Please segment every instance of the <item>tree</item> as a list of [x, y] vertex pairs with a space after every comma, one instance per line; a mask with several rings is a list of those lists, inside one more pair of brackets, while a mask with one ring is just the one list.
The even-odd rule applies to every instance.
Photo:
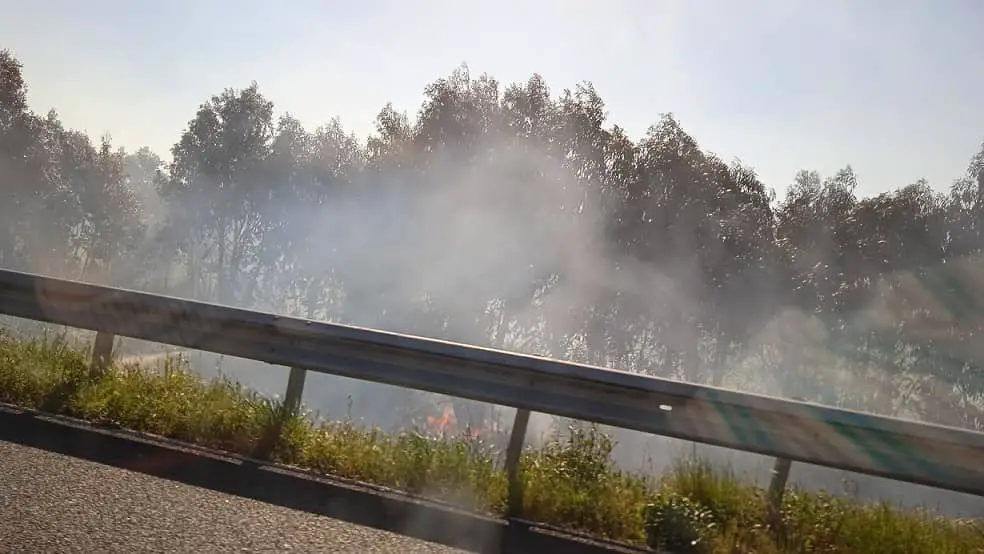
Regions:
[[263, 165], [268, 157], [273, 133], [273, 104], [261, 95], [254, 82], [250, 87], [239, 91], [228, 89], [202, 105], [177, 144], [172, 149], [173, 157], [162, 192], [171, 204], [172, 227], [184, 230], [180, 248], [188, 261], [190, 278], [194, 284], [196, 295], [210, 297], [227, 304], [246, 300], [248, 293], [242, 287], [241, 274], [256, 270], [257, 248], [267, 224], [260, 208], [270, 193], [263, 179]]
[[[52, 160], [49, 151], [51, 140], [45, 120], [28, 112], [26, 101], [27, 90], [21, 72], [22, 66], [6, 49], [0, 52], [0, 176], [3, 180], [4, 201], [0, 206], [0, 265], [21, 268], [30, 267], [30, 251], [38, 245], [32, 238], [28, 226], [32, 220], [37, 221], [42, 219], [42, 210], [53, 203], [57, 185], [53, 179]], [[49, 113], [49, 120], [55, 116]]]
[[143, 220], [149, 229], [158, 229], [167, 218], [166, 206], [158, 190], [164, 167], [164, 161], [158, 155], [145, 146], [130, 154], [124, 156], [123, 164], [126, 177], [140, 205]]
[[[362, 143], [335, 119], [311, 130], [290, 114], [277, 115], [255, 82], [243, 90], [228, 89], [202, 103], [175, 144], [168, 164], [145, 147], [129, 153], [64, 126], [54, 110], [42, 116], [29, 111], [20, 63], [4, 50], [0, 60], [0, 266], [112, 282], [188, 296], [728, 386], [773, 382], [777, 390], [840, 404], [978, 427], [984, 408], [984, 353], [975, 339], [984, 329], [975, 283], [984, 239], [984, 145], [945, 195], [921, 180], [868, 198], [857, 197], [857, 177], [849, 165], [829, 177], [802, 170], [779, 202], [751, 165], [706, 151], [672, 114], [662, 114], [639, 141], [608, 121], [606, 104], [590, 81], [554, 94], [540, 74], [505, 86], [489, 75], [473, 76], [466, 65], [424, 87], [424, 101], [413, 118], [387, 103], [377, 115], [375, 132]], [[462, 423], [480, 424], [482, 405], [454, 401]], [[381, 393], [382, 405], [396, 401]]]

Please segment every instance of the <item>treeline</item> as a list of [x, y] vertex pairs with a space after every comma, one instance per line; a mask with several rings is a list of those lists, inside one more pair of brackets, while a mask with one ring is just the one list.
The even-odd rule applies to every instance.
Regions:
[[779, 200], [750, 167], [705, 152], [671, 115], [662, 115], [637, 142], [606, 121], [605, 103], [587, 82], [554, 96], [539, 75], [509, 87], [461, 68], [425, 87], [425, 101], [414, 119], [386, 105], [376, 119], [376, 132], [363, 141], [345, 131], [337, 119], [311, 131], [290, 115], [278, 115], [256, 85], [222, 92], [203, 103], [173, 146], [168, 164], [147, 148], [131, 153], [65, 128], [54, 111], [42, 116], [29, 111], [20, 63], [7, 51], [0, 54], [0, 266], [474, 343], [707, 383], [757, 390], [974, 428], [980, 428], [984, 351], [974, 340], [982, 329], [975, 284], [984, 226], [984, 150], [972, 159], [965, 175], [944, 195], [922, 180], [868, 199], [856, 196], [856, 177], [849, 166], [829, 177], [802, 170]]

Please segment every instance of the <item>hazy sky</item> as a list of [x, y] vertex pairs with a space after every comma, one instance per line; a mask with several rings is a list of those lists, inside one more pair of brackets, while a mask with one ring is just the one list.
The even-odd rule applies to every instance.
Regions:
[[664, 112], [673, 112], [702, 145], [728, 159], [736, 156], [755, 167], [769, 185], [781, 190], [801, 167], [828, 174], [850, 162], [858, 174], [863, 194], [876, 193], [926, 177], [937, 187], [950, 186], [984, 139], [984, 0], [843, 0], [537, 1], [336, 1], [98, 0], [91, 2], [65, 0], [1, 1], [0, 48], [9, 48], [24, 63], [32, 108], [41, 112], [55, 106], [67, 124], [97, 136], [106, 132], [129, 149], [147, 144], [164, 156], [203, 100], [227, 87], [241, 88], [254, 79], [279, 110], [291, 112], [312, 128], [336, 115], [362, 138], [371, 130], [374, 117], [387, 100], [414, 115], [421, 104], [423, 86], [466, 62], [475, 76], [485, 71], [505, 83], [524, 80], [535, 71], [543, 74], [555, 92], [590, 79], [608, 103], [609, 116], [637, 138]]

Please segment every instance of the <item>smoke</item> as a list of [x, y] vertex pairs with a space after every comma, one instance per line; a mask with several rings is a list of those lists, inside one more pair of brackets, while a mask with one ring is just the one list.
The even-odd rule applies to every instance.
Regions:
[[[683, 349], [705, 338], [698, 329], [680, 325], [675, 316], [697, 310], [693, 284], [701, 278], [695, 263], [678, 262], [671, 267], [657, 267], [618, 255], [607, 248], [605, 199], [558, 157], [531, 143], [489, 134], [467, 148], [431, 152], [422, 170], [365, 174], [355, 186], [332, 191], [320, 205], [283, 200], [278, 212], [290, 223], [280, 240], [284, 249], [305, 245], [301, 264], [283, 270], [283, 282], [315, 277], [346, 284], [314, 316], [361, 326], [584, 361], [586, 314], [610, 308], [616, 295], [660, 329], [663, 347]], [[783, 396], [792, 396], [897, 415], [894, 406], [872, 403], [876, 386], [896, 386], [888, 369], [874, 366], [871, 376], [860, 375], [840, 355], [816, 316], [789, 308], [758, 325], [742, 352], [729, 358], [725, 387]], [[437, 404], [439, 396], [340, 377], [309, 374], [303, 400], [310, 409], [333, 419], [348, 418], [395, 431], [411, 424], [415, 414]], [[610, 428], [618, 440], [615, 460], [626, 469], [661, 471], [681, 456], [696, 454], [731, 467], [760, 483], [767, 479], [771, 459]], [[883, 498], [907, 504], [939, 504], [948, 512], [984, 514], [982, 499], [853, 475], [861, 498]], [[283, 395], [288, 370], [244, 359], [195, 353], [188, 357], [193, 369], [207, 376], [224, 374], [268, 395]], [[841, 491], [846, 473], [794, 464], [792, 482], [809, 488]], [[533, 414], [527, 442], [540, 445], [559, 422], [546, 414]], [[241, 302], [241, 307], [300, 312], [281, 298]], [[57, 255], [37, 251], [35, 271], [54, 275]], [[663, 373], [665, 369], [631, 365], [628, 355], [607, 357], [607, 363], [627, 369]], [[495, 415], [508, 428], [515, 410], [503, 409]], [[455, 401], [456, 412], [469, 410], [475, 403]], [[197, 199], [204, 204], [220, 204], [219, 196]], [[147, 209], [164, 209], [162, 202], [146, 201]], [[248, 290], [253, 283], [239, 282], [236, 290]], [[153, 221], [163, 221], [167, 214], [153, 213]], [[850, 405], [857, 398], [867, 399], [863, 405]]]
[[[400, 331], [423, 328], [423, 334], [478, 344], [488, 342], [486, 329], [468, 324], [438, 330], [433, 324], [416, 321], [402, 321], [388, 314], [409, 300], [427, 300], [435, 313], [448, 314], [450, 320], [471, 323], [492, 297], [509, 300], [531, 298], [536, 281], [558, 274], [585, 274], [589, 271], [601, 272], [602, 263], [592, 270], [592, 261], [598, 261], [600, 230], [590, 218], [572, 216], [584, 201], [585, 192], [572, 185], [544, 186], [544, 182], [560, 181], [564, 173], [555, 161], [529, 149], [509, 157], [498, 157], [493, 161], [456, 160], [441, 156], [426, 169], [427, 180], [420, 184], [393, 179], [383, 186], [367, 186], [340, 200], [333, 200], [313, 215], [308, 233], [326, 239], [308, 261], [316, 268], [345, 273], [348, 286], [345, 318], [354, 324]], [[538, 177], [534, 179], [516, 178], [520, 168]], [[503, 147], [489, 143], [485, 149], [504, 151]], [[558, 209], [571, 213], [571, 217], [557, 217]]]
[[[446, 157], [429, 168], [424, 184], [392, 179], [341, 193], [318, 208], [298, 208], [292, 215], [297, 227], [319, 240], [306, 260], [308, 270], [345, 275], [340, 279], [349, 284], [339, 319], [357, 325], [483, 345], [489, 344], [493, 325], [486, 322], [488, 298], [522, 299], [510, 318], [519, 321], [549, 320], [553, 328], [573, 333], [583, 324], [583, 310], [604, 300], [599, 291], [617, 289], [650, 307], [651, 318], [686, 309], [689, 298], [682, 283], [694, 278], [692, 267], [674, 267], [663, 271], [626, 259], [614, 260], [605, 249], [601, 214], [584, 214], [598, 204], [591, 192], [564, 182], [566, 172], [550, 158], [529, 149], [508, 160], [498, 159], [494, 166]], [[845, 404], [844, 391], [871, 389], [873, 383], [892, 382], [883, 374], [864, 381], [836, 355], [821, 321], [799, 310], [786, 308], [751, 335], [744, 356], [733, 359], [725, 387], [780, 396], [798, 396], [869, 411], [890, 412], [891, 406]], [[345, 418], [391, 430], [405, 429], [420, 406], [436, 405], [440, 397], [379, 384], [312, 373], [307, 381], [303, 402], [324, 417]], [[951, 514], [984, 514], [980, 498], [796, 463], [790, 479], [792, 486], [854, 495], [866, 500], [885, 500], [910, 506], [929, 505]], [[760, 484], [767, 484], [774, 459], [618, 429], [608, 429], [617, 439], [615, 461], [626, 469], [661, 472], [681, 457], [698, 455]], [[217, 369], [267, 394], [281, 395], [286, 383], [286, 369], [230, 357], [218, 359], [199, 354], [191, 365], [206, 375], [216, 374]], [[562, 422], [546, 414], [532, 414], [526, 443], [541, 445]], [[501, 337], [495, 347], [537, 353], [550, 353], [520, 332], [512, 341]], [[568, 277], [543, 296], [535, 297], [535, 283], [559, 274]], [[507, 408], [496, 412], [501, 427], [509, 429], [516, 410]], [[408, 301], [425, 299], [429, 310], [415, 309]], [[519, 166], [538, 179], [516, 179]], [[683, 331], [676, 336], [681, 345], [694, 340]], [[579, 217], [556, 217], [556, 211], [575, 211]], [[542, 186], [551, 179], [559, 186]]]

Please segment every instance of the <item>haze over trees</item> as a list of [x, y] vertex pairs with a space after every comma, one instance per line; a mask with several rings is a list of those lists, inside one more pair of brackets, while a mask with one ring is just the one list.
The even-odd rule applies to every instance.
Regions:
[[976, 429], [984, 426], [984, 349], [975, 339], [982, 332], [980, 254], [984, 238], [984, 143], [963, 177], [942, 194], [921, 179], [868, 199], [856, 196], [857, 179], [850, 166], [826, 177], [805, 169], [793, 177], [785, 197], [777, 198], [750, 166], [704, 151], [671, 114], [656, 114], [647, 135], [635, 141], [606, 119], [605, 104], [589, 82], [553, 92], [539, 75], [508, 86], [463, 67], [425, 86], [425, 101], [414, 118], [384, 105], [370, 137], [356, 138], [334, 120], [310, 130], [288, 114], [279, 114], [256, 83], [206, 99], [174, 142], [168, 162], [146, 148], [131, 152], [64, 127], [55, 111], [40, 115], [29, 110], [20, 63], [6, 50], [0, 57], [0, 267], [9, 268], [489, 346], [735, 388], [753, 390]]

